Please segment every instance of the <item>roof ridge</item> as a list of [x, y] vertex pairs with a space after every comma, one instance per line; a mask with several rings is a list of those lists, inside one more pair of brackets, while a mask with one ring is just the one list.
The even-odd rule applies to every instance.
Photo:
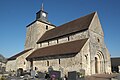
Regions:
[[31, 48], [29, 49], [27, 49], [16, 54], [7, 59], [8, 60], [14, 60], [19, 56], [20, 56], [25, 53], [33, 49]]
[[[83, 18], [92, 14], [96, 15], [94, 14], [97, 12], [92, 12], [92, 13], [85, 15], [75, 19], [63, 24], [56, 27], [60, 27], [61, 26], [69, 23], [77, 20]], [[53, 27], [53, 29], [54, 29], [54, 28]]]

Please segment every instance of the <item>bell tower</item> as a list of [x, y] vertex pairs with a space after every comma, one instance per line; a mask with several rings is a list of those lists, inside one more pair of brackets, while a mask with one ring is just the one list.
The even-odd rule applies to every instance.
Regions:
[[48, 13], [44, 11], [44, 7], [43, 2], [40, 10], [40, 12], [39, 10], [36, 14], [36, 20], [40, 20], [41, 21], [49, 23], [48, 22]]
[[40, 47], [37, 43], [37, 42], [45, 32], [51, 29], [55, 28], [55, 25], [51, 24], [48, 20], [48, 13], [44, 11], [44, 8], [42, 3], [41, 9], [36, 13], [36, 17], [35, 21], [34, 21], [25, 27], [27, 28], [26, 34], [25, 49], [25, 50], [28, 49], [35, 48], [39, 48]]

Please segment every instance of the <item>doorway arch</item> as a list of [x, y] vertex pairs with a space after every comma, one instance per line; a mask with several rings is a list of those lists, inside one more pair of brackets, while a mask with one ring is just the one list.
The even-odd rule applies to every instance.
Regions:
[[104, 56], [101, 51], [98, 51], [95, 57], [95, 73], [104, 73], [104, 70], [105, 66], [103, 65], [105, 65], [104, 61], [105, 62]]

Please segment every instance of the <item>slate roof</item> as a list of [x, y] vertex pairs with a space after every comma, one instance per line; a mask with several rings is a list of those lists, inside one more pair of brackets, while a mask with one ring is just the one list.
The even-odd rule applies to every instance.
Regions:
[[70, 54], [78, 53], [82, 48], [86, 42], [87, 41], [87, 37], [86, 39], [76, 40], [77, 41], [72, 41], [65, 43], [57, 44], [55, 45], [42, 48], [40, 48], [36, 50], [26, 58], [29, 59], [35, 58], [33, 59], [37, 58], [46, 57], [53, 56], [57, 56], [61, 55]]
[[43, 35], [38, 41], [37, 43], [39, 43], [49, 40], [53, 39], [67, 35], [71, 34], [72, 33], [83, 31], [88, 30], [90, 24], [95, 14], [95, 12], [92, 13], [88, 15], [77, 19], [62, 25], [52, 29], [48, 31], [44, 34]]
[[26, 50], [25, 50], [9, 58], [6, 60], [15, 60], [16, 58], [29, 51], [33, 49], [28, 49]]

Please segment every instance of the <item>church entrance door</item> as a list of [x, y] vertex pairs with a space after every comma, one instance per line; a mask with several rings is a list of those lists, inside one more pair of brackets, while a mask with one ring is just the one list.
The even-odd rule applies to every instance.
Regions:
[[104, 67], [105, 69], [104, 61], [105, 63], [104, 58], [104, 54], [103, 56], [102, 52], [99, 51], [99, 53], [98, 51], [94, 59], [95, 61], [95, 73], [104, 73], [105, 71], [105, 70]]

